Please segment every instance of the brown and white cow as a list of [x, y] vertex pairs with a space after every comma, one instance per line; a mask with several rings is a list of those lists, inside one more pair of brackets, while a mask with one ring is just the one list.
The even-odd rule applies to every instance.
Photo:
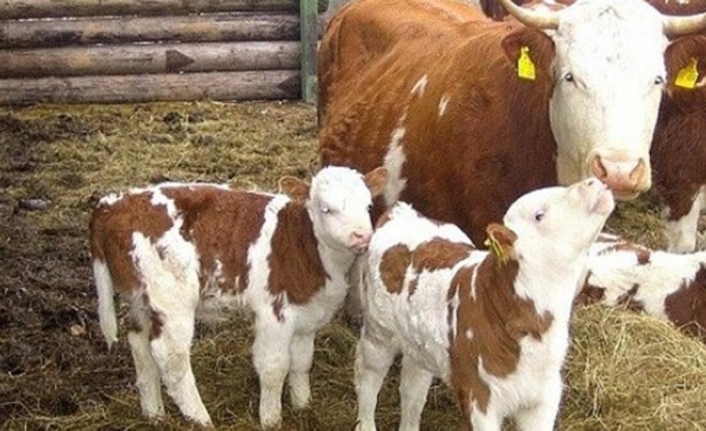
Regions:
[[676, 254], [660, 251], [656, 251], [631, 243], [613, 235], [601, 234], [589, 253], [588, 274], [585, 285], [576, 300], [580, 304], [600, 303], [609, 306], [621, 306], [634, 311], [642, 312], [673, 323], [677, 327], [689, 334], [697, 336], [706, 342], [706, 252], [687, 254]]
[[[670, 44], [666, 50], [667, 78], [650, 154], [652, 163], [654, 186], [664, 206], [663, 213], [668, 250], [683, 253], [695, 251], [696, 245], [696, 236], [698, 219], [701, 211], [706, 209], [706, 116], [706, 30], [697, 34], [681, 38], [678, 43]], [[706, 12], [706, 0], [671, 1], [667, 0], [644, 0], [663, 13], [670, 15], [689, 15]], [[495, 19], [503, 19], [508, 14], [498, 0], [482, 0], [481, 5], [487, 14]], [[574, 0], [514, 0], [529, 7], [545, 6], [559, 9], [572, 4]], [[693, 83], [679, 81], [679, 75], [693, 67], [696, 72]]]
[[97, 288], [101, 329], [109, 345], [117, 339], [117, 324], [112, 295], [115, 290], [130, 306], [128, 339], [134, 359], [143, 414], [152, 418], [164, 416], [160, 379], [184, 416], [200, 424], [210, 425], [211, 420], [197, 390], [190, 363], [190, 352], [195, 318], [237, 307], [249, 308], [255, 314], [253, 360], [261, 385], [259, 413], [263, 427], [275, 426], [281, 420], [281, 392], [287, 374], [294, 407], [304, 407], [310, 400], [309, 372], [312, 362], [315, 332], [330, 320], [345, 298], [349, 285], [345, 276], [357, 254], [366, 248], [372, 232], [369, 210], [373, 196], [381, 191], [388, 176], [384, 168], [375, 169], [364, 177], [354, 170], [340, 167], [322, 169], [313, 179], [311, 187], [296, 178], [286, 177], [279, 184], [292, 197], [233, 190], [223, 186], [200, 184], [167, 184], [104, 198], [94, 212], [90, 227], [90, 245]]
[[[668, 243], [668, 250], [676, 252], [691, 252], [695, 250], [697, 226], [700, 213], [706, 206], [706, 30], [702, 34], [681, 38], [679, 44], [670, 45], [666, 54], [671, 60], [668, 64], [669, 81], [660, 108], [660, 112], [651, 151], [655, 189], [664, 205], [665, 233]], [[690, 69], [695, 71], [694, 80], [677, 86], [679, 75]]]
[[[568, 184], [595, 174], [609, 185], [619, 199], [630, 199], [651, 186], [649, 149], [666, 75], [664, 54], [668, 35], [693, 32], [706, 24], [706, 15], [666, 18], [641, 0], [609, 0], [581, 1], [559, 12], [525, 10], [506, 4], [517, 19], [493, 23], [480, 10], [449, 0], [358, 0], [344, 7], [330, 22], [320, 48], [319, 74], [322, 94], [321, 158], [324, 164], [352, 166], [364, 170], [383, 163], [393, 175], [383, 198], [387, 207], [399, 199], [409, 202], [428, 216], [455, 223], [479, 242], [488, 223], [497, 222], [513, 200], [530, 190], [557, 184]], [[535, 79], [518, 77], [518, 65], [522, 57], [533, 62]], [[381, 48], [374, 38], [381, 34], [388, 38]], [[553, 30], [550, 37], [542, 30]]]
[[595, 240], [614, 206], [613, 197], [605, 185], [594, 178], [568, 187], [555, 187], [538, 190], [525, 195], [512, 204], [504, 218], [504, 225], [492, 224], [487, 229], [492, 252], [476, 250], [467, 236], [455, 225], [440, 223], [422, 216], [405, 203], [399, 203], [381, 217], [357, 273], [364, 323], [356, 352], [355, 374], [359, 428], [366, 431], [375, 429], [374, 415], [378, 393], [387, 372], [397, 354], [403, 353], [400, 387], [401, 405], [401, 430], [419, 430], [421, 414], [432, 377], [441, 378], [457, 396], [463, 416], [464, 429], [479, 431], [500, 431], [504, 418], [513, 417], [522, 431], [549, 431], [553, 429], [562, 390], [561, 369], [569, 341], [568, 326], [574, 298], [584, 280], [589, 247]]

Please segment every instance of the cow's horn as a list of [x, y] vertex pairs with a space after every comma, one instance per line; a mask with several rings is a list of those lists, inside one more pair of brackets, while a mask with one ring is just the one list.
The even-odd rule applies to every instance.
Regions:
[[528, 26], [546, 30], [558, 29], [559, 19], [559, 13], [554, 11], [547, 11], [533, 10], [516, 5], [512, 0], [499, 0], [512, 16], [522, 23]]
[[664, 29], [665, 35], [672, 37], [682, 35], [692, 34], [706, 28], [706, 13], [696, 14], [698, 15], [686, 16], [669, 16], [663, 15], [664, 19]]

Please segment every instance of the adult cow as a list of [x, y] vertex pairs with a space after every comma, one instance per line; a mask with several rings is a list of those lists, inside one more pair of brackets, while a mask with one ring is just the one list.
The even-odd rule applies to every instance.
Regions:
[[[684, 253], [694, 251], [696, 247], [696, 235], [699, 216], [706, 207], [706, 171], [703, 167], [706, 163], [706, 30], [690, 36], [667, 48], [668, 79], [660, 109], [651, 150], [651, 156], [654, 186], [663, 206], [664, 228], [668, 251]], [[644, 0], [662, 13], [683, 16], [706, 12], [706, 0], [673, 1], [667, 0]], [[559, 9], [572, 4], [574, 0], [512, 0], [526, 7], [547, 7]], [[505, 19], [508, 15], [498, 0], [479, 0], [486, 15], [496, 20]], [[679, 80], [680, 73], [693, 67], [696, 72], [692, 82]]]
[[[517, 20], [494, 23], [479, 10], [453, 1], [397, 0], [358, 0], [343, 8], [329, 23], [320, 48], [319, 74], [322, 96], [321, 158], [324, 164], [341, 164], [367, 171], [383, 162], [394, 175], [384, 197], [386, 206], [402, 198], [429, 216], [454, 223], [470, 234], [475, 242], [482, 242], [485, 225], [499, 221], [511, 202], [530, 190], [559, 183], [568, 184], [594, 174], [609, 185], [618, 199], [631, 199], [651, 186], [649, 149], [666, 74], [664, 56], [668, 36], [695, 32], [706, 25], [706, 15], [666, 18], [641, 0], [580, 1], [560, 12], [532, 11], [515, 6], [510, 0], [501, 0]], [[524, 58], [523, 76], [534, 79], [518, 78], [518, 64]], [[385, 35], [385, 44], [376, 43], [377, 36]], [[554, 30], [549, 37], [541, 30]], [[445, 12], [453, 6], [455, 14]]]

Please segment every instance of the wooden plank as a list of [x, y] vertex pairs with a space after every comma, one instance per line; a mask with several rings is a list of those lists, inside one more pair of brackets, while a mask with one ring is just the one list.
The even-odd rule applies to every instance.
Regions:
[[317, 98], [316, 95], [316, 56], [319, 30], [318, 27], [318, 0], [300, 0], [300, 20], [301, 42], [301, 78], [302, 100], [308, 103], [315, 103]]
[[216, 100], [289, 99], [299, 98], [300, 88], [300, 76], [297, 70], [277, 71], [222, 72], [204, 73], [131, 76], [76, 77], [70, 78], [12, 79], [0, 80], [0, 105], [17, 105], [41, 102], [52, 103], [117, 103], [128, 102], [133, 103], [157, 101], [185, 101], [211, 99]]
[[295, 40], [299, 40], [299, 16], [294, 13], [264, 13], [234, 12], [236, 13], [184, 16], [144, 17], [112, 17], [10, 21], [0, 22], [0, 48], [34, 48], [86, 44], [114, 44], [139, 42], [182, 42]]
[[131, 15], [184, 15], [192, 13], [197, 13], [266, 10], [271, 11], [295, 11], [299, 8], [297, 0], [0, 0], [0, 19], [46, 18], [51, 17]]
[[32, 49], [28, 50], [8, 50], [0, 51], [0, 78], [15, 78], [61, 76], [108, 75], [147, 74], [185, 72], [268, 70], [297, 69], [299, 65], [300, 50], [298, 42], [290, 41], [277, 42], [188, 43], [184, 44], [140, 44]]

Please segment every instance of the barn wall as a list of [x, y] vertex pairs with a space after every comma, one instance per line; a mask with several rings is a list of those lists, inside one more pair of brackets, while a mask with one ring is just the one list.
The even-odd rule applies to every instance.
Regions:
[[[296, 99], [302, 97], [302, 80], [310, 86], [313, 58], [311, 32], [317, 33], [317, 8], [325, 7], [325, 2], [309, 0], [293, 0], [0, 0], [0, 105], [43, 103], [95, 103], [198, 100]], [[312, 100], [312, 88], [305, 88], [305, 99]]]

